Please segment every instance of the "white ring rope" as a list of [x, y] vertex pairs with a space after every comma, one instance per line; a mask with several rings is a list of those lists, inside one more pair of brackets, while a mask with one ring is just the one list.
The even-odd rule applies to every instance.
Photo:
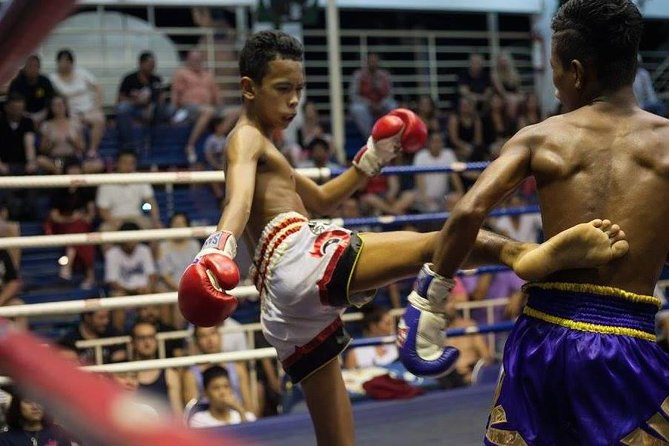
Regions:
[[[177, 172], [151, 172], [117, 173], [88, 174], [76, 175], [41, 175], [19, 176], [8, 176], [0, 177], [0, 188], [4, 189], [19, 188], [47, 188], [76, 186], [81, 187], [90, 187], [104, 185], [119, 185], [148, 183], [153, 184], [182, 184], [224, 182], [226, 178], [223, 171], [179, 171]], [[327, 168], [305, 168], [297, 170], [302, 174], [313, 179], [328, 179], [331, 175], [331, 170]]]

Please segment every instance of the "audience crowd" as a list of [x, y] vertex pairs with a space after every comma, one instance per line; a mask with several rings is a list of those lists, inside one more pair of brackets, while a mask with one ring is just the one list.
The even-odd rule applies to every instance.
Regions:
[[[168, 85], [156, 72], [156, 57], [148, 50], [139, 54], [137, 70], [121, 79], [115, 110], [106, 116], [103, 110], [101, 85], [89, 71], [75, 64], [75, 54], [66, 48], [57, 53], [57, 71], [48, 75], [41, 73], [41, 60], [31, 55], [10, 86], [0, 112], [0, 175], [69, 174], [112, 172], [129, 174], [138, 170], [138, 157], [152, 149], [156, 130], [165, 125], [190, 125], [184, 149], [185, 164], [173, 169], [225, 169], [225, 141], [239, 114], [239, 107], [223, 103], [212, 71], [206, 68], [200, 51], [190, 51]], [[426, 95], [414, 98], [396, 97], [392, 73], [385, 69], [378, 54], [369, 54], [364, 67], [354, 72], [349, 88], [349, 116], [362, 139], [369, 133], [374, 121], [397, 105], [414, 109], [429, 127], [427, 147], [413, 155], [402, 154], [395, 164], [428, 167], [494, 160], [507, 139], [522, 127], [544, 120], [537, 94], [524, 88], [510, 52], [504, 51], [488, 63], [482, 55], [471, 54], [468, 68], [459, 73], [457, 93], [450, 108], [441, 107], [438, 99]], [[233, 362], [115, 374], [112, 378], [129, 392], [147, 392], [194, 428], [247, 422], [280, 411], [282, 377], [274, 361], [260, 359], [252, 370], [248, 362]], [[196, 354], [209, 354], [248, 349], [247, 339], [231, 318], [221, 327], [204, 328], [188, 327], [175, 306], [148, 306], [133, 310], [100, 310], [86, 313], [56, 342], [63, 355], [81, 364], [133, 361]], [[65, 246], [57, 274], [66, 284], [81, 278], [74, 286], [112, 297], [175, 291], [182, 271], [200, 249], [201, 241], [189, 238], [155, 243], [128, 242], [101, 246]], [[176, 211], [165, 223], [151, 184], [105, 185], [94, 188], [73, 186], [51, 191], [49, 210], [43, 225], [45, 234], [68, 234], [101, 231], [122, 231], [164, 227], [181, 228], [190, 226], [190, 214]], [[354, 218], [366, 215], [394, 215], [449, 211], [476, 179], [476, 171], [377, 177], [328, 217]], [[510, 271], [460, 278], [448, 304], [454, 328], [516, 319], [523, 307], [522, 281]], [[316, 103], [305, 99], [295, 139], [278, 133], [274, 141], [294, 167], [338, 167], [328, 122], [321, 117]], [[448, 340], [463, 352], [454, 372], [438, 382], [444, 388], [469, 385], [476, 367], [494, 363], [505, 339], [498, 334], [493, 344], [481, 335]], [[351, 330], [364, 336], [388, 336], [395, 332], [395, 320], [388, 310], [402, 306], [412, 283], [403, 281], [381, 291], [380, 303], [363, 308], [364, 321]], [[0, 444], [5, 444], [18, 430], [47, 432], [55, 446], [68, 436], [36, 404], [15, 395], [7, 415], [8, 432], [0, 435]], [[19, 236], [21, 222], [38, 219], [34, 190], [3, 191], [0, 197], [0, 236]], [[21, 304], [21, 251], [0, 249], [0, 305]], [[521, 241], [541, 241], [541, 220], [535, 213], [489, 219], [488, 228]], [[342, 358], [342, 367], [352, 370], [387, 366], [399, 360], [395, 345], [351, 349]], [[640, 67], [635, 89], [643, 108], [664, 115], [666, 109], [653, 90], [646, 72]], [[112, 164], [101, 157], [99, 150], [106, 128], [116, 126], [119, 149]], [[536, 204], [535, 186], [530, 179], [503, 205], [514, 208]], [[508, 302], [489, 312], [485, 309], [462, 311], [456, 304], [508, 298]], [[128, 340], [98, 348], [76, 346], [78, 342], [121, 336]], [[658, 316], [659, 337], [666, 342], [669, 325], [669, 309]], [[224, 186], [211, 185], [212, 206], [218, 208], [225, 195]], [[161, 334], [186, 329], [191, 331], [188, 339], [163, 339]], [[440, 226], [429, 224], [405, 229], [434, 230]], [[160, 402], [147, 412], [159, 411]], [[254, 345], [265, 346], [260, 338]], [[375, 231], [377, 227], [360, 228]]]

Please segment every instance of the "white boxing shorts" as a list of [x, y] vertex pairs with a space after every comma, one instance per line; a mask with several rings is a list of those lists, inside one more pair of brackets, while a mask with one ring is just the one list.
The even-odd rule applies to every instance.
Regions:
[[286, 372], [294, 383], [298, 383], [339, 355], [348, 345], [351, 338], [344, 328], [340, 316], [348, 305], [361, 306], [373, 299], [375, 291], [351, 295], [349, 291], [350, 281], [364, 243], [356, 232], [328, 223], [312, 221], [294, 211], [277, 215], [264, 229], [255, 252], [251, 275], [261, 298], [261, 323], [265, 338], [276, 350]]

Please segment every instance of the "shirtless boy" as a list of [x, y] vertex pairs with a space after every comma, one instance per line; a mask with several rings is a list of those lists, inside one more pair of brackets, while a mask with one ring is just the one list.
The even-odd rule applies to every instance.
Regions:
[[[628, 254], [596, 268], [558, 271], [541, 282], [527, 285], [528, 304], [507, 341], [504, 356], [504, 371], [489, 419], [485, 442], [489, 445], [618, 445], [667, 444], [669, 437], [669, 356], [656, 345], [653, 318], [660, 302], [652, 294], [669, 249], [669, 199], [669, 121], [639, 109], [632, 88], [636, 70], [636, 57], [642, 32], [642, 16], [631, 0], [572, 0], [561, 7], [554, 19], [551, 62], [556, 95], [568, 112], [521, 130], [506, 143], [498, 160], [492, 163], [458, 204], [442, 230], [434, 257], [430, 285], [448, 289], [450, 280], [474, 244], [478, 230], [491, 209], [531, 174], [537, 181], [544, 231], [548, 237], [595, 216], [607, 216], [625, 228], [629, 249]], [[438, 306], [445, 293], [415, 298], [423, 307]], [[407, 322], [407, 340], [415, 334], [415, 318]]]
[[[216, 233], [211, 235], [194, 261], [184, 272], [179, 288], [179, 305], [185, 317], [197, 325], [215, 325], [234, 311], [237, 300], [225, 291], [235, 287], [240, 277], [234, 260], [237, 239], [243, 235], [255, 252], [252, 276], [261, 296], [261, 320], [265, 337], [276, 349], [283, 366], [293, 382], [301, 384], [314, 425], [319, 445], [353, 445], [353, 425], [351, 409], [337, 359], [350, 340], [339, 317], [347, 306], [364, 304], [372, 299], [376, 288], [415, 274], [423, 263], [430, 260], [438, 233], [389, 232], [361, 234], [330, 224], [308, 220], [310, 210], [324, 215], [347, 198], [394, 157], [400, 144], [407, 145], [424, 133], [424, 124], [410, 113], [381, 117], [368, 142], [354, 159], [354, 166], [321, 186], [294, 170], [271, 142], [272, 132], [285, 128], [295, 116], [304, 83], [301, 43], [280, 31], [259, 32], [249, 38], [240, 54], [241, 89], [244, 103], [242, 115], [228, 138], [225, 207]], [[514, 243], [494, 234], [482, 232], [469, 260], [471, 264], [501, 262], [514, 268], [520, 276], [533, 280], [579, 259], [587, 266], [607, 262], [625, 248], [624, 233], [609, 221], [596, 220], [569, 230], [542, 246]], [[455, 362], [457, 351], [450, 349], [447, 361]], [[555, 256], [548, 255], [556, 249], [562, 254]]]

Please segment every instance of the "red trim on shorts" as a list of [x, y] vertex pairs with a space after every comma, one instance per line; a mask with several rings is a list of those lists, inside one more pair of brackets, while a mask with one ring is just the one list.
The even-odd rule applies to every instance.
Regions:
[[288, 368], [303, 357], [309, 354], [330, 337], [335, 332], [344, 325], [340, 317], [337, 317], [337, 319], [327, 326], [310, 341], [305, 345], [296, 347], [294, 353], [281, 362], [284, 368]]
[[280, 231], [292, 224], [298, 222], [305, 222], [309, 221], [305, 218], [294, 217], [286, 219], [273, 228], [271, 232], [265, 238], [258, 256], [258, 260], [262, 261], [266, 250], [270, 244]]
[[287, 237], [301, 230], [303, 226], [298, 226], [288, 230], [283, 234], [275, 239], [267, 257], [267, 261], [263, 264], [262, 259], [261, 262], [260, 269], [258, 273], [259, 285], [257, 283], [255, 287], [259, 290], [262, 290], [264, 286], [266, 275], [270, 265], [272, 256], [277, 247], [280, 246]]
[[319, 291], [320, 301], [322, 305], [329, 306], [328, 291], [328, 286], [331, 280], [333, 274], [341, 257], [350, 244], [350, 238], [346, 245], [338, 244], [336, 250], [333, 254], [321, 278], [317, 283]]

